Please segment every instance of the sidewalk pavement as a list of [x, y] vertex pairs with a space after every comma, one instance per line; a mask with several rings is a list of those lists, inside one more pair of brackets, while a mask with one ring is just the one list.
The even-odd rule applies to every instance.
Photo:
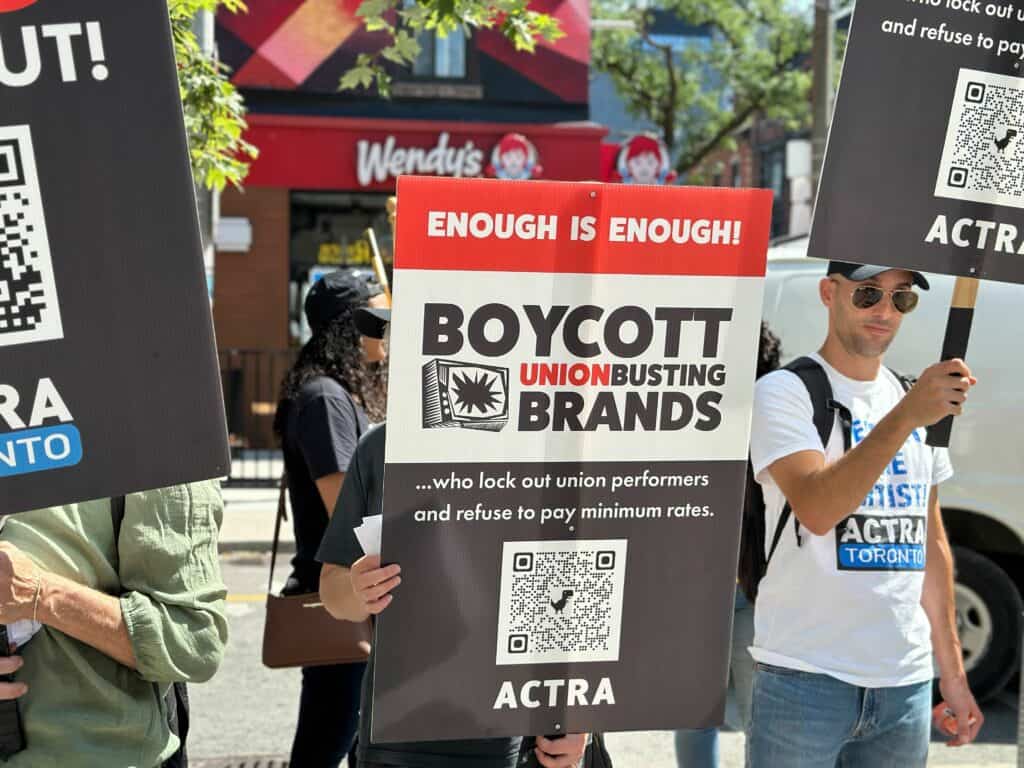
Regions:
[[[269, 552], [272, 546], [278, 507], [279, 491], [273, 488], [250, 489], [244, 488], [223, 488], [224, 516], [219, 539], [221, 552]], [[279, 551], [286, 553], [294, 552], [295, 546], [290, 507], [288, 508], [289, 519], [281, 524]]]

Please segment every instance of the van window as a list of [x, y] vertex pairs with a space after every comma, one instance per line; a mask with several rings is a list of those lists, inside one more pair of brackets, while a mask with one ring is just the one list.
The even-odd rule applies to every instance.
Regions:
[[822, 275], [803, 270], [784, 272], [771, 270], [766, 288], [764, 317], [771, 329], [781, 340], [784, 363], [802, 355], [818, 350], [825, 339], [827, 328], [827, 314], [818, 297], [818, 285]]

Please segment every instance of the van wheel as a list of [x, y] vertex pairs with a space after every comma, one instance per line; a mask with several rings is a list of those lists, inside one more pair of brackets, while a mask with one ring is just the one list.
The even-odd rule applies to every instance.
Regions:
[[1020, 661], [1020, 645], [1024, 628], [1024, 603], [1015, 585], [1005, 572], [988, 558], [969, 549], [954, 546], [956, 620], [963, 651], [964, 664], [972, 691], [977, 701], [982, 702], [1001, 692], [1018, 668]]

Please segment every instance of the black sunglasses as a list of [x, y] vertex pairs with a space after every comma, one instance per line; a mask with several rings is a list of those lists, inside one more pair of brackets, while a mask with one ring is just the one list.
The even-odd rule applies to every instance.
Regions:
[[883, 289], [876, 286], [866, 285], [860, 285], [853, 290], [851, 298], [853, 305], [858, 309], [868, 309], [875, 306], [883, 299], [886, 294], [890, 295], [895, 309], [902, 314], [907, 314], [913, 311], [918, 304], [919, 295], [911, 289]]

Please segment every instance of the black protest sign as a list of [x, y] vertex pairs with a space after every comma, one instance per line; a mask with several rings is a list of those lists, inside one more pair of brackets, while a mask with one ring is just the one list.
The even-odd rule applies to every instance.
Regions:
[[228, 464], [223, 408], [195, 204], [166, 4], [163, 0], [77, 2], [73, 0], [0, 0], [0, 497], [2, 514], [224, 475]]
[[394, 310], [391, 339], [382, 557], [401, 565], [403, 582], [376, 626], [372, 727], [373, 742], [410, 741], [705, 726], [722, 722], [739, 533], [770, 210], [770, 194], [759, 191], [411, 178], [399, 179]]
[[808, 253], [816, 257], [1024, 283], [1024, 4], [1005, 0], [857, 0], [817, 201]]

